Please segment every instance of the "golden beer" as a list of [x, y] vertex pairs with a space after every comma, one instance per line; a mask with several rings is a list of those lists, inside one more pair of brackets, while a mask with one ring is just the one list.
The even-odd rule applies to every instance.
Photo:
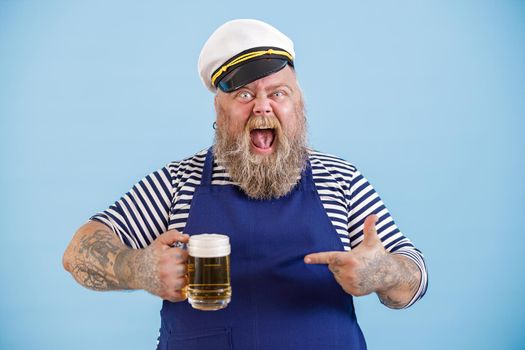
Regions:
[[187, 290], [188, 300], [193, 308], [201, 310], [218, 310], [226, 307], [231, 299], [230, 270], [230, 250], [229, 237], [224, 235], [214, 234], [191, 235], [188, 245], [189, 260], [188, 261], [188, 273], [189, 281]]

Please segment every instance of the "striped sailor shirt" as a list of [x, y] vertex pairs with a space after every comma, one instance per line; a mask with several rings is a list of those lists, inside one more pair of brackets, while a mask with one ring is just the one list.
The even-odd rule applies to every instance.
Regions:
[[[127, 193], [107, 209], [94, 215], [90, 219], [104, 223], [118, 236], [123, 243], [132, 248], [139, 249], [148, 246], [161, 234], [171, 228], [183, 232], [189, 215], [193, 193], [200, 183], [207, 150], [203, 150], [186, 159], [169, 163], [163, 168], [148, 175], [140, 181]], [[399, 229], [378, 194], [363, 175], [350, 163], [337, 157], [315, 151], [309, 149], [309, 156], [314, 182], [324, 208], [334, 227], [342, 244], [342, 249], [349, 251], [363, 240], [363, 227], [365, 218], [374, 213], [380, 218], [376, 224], [377, 232], [386, 250], [391, 253], [403, 255], [414, 261], [421, 270], [422, 278], [418, 291], [406, 307], [410, 306], [425, 294], [427, 286], [427, 273], [423, 255]], [[226, 185], [233, 184], [223, 166], [213, 163], [212, 185]]]

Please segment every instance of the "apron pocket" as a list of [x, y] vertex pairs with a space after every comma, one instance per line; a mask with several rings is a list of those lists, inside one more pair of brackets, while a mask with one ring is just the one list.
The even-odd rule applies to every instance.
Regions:
[[213, 329], [196, 330], [180, 334], [175, 332], [170, 335], [168, 342], [168, 350], [200, 350], [204, 349], [225, 350], [232, 350], [231, 332], [231, 328], [217, 328]]

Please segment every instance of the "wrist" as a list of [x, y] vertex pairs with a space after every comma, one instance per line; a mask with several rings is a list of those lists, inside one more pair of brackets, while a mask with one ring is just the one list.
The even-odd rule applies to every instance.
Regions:
[[384, 295], [397, 288], [401, 280], [399, 271], [401, 266], [399, 260], [397, 260], [395, 256], [388, 253], [386, 253], [382, 264], [385, 268], [384, 278], [381, 280], [381, 284], [377, 286], [376, 293], [379, 295]]
[[136, 261], [140, 260], [140, 256], [144, 253], [143, 250], [132, 249], [130, 248], [125, 248], [118, 253], [115, 259], [114, 269], [114, 273], [116, 278], [119, 282], [120, 286], [124, 289], [143, 289], [142, 284], [139, 278], [136, 270], [138, 265]]

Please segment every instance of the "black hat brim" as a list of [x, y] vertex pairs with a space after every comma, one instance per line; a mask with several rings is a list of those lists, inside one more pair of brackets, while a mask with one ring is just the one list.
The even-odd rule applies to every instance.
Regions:
[[218, 82], [217, 87], [224, 92], [232, 92], [254, 81], [279, 71], [283, 69], [289, 62], [288, 60], [279, 58], [263, 58], [248, 62], [235, 68], [227, 74]]

